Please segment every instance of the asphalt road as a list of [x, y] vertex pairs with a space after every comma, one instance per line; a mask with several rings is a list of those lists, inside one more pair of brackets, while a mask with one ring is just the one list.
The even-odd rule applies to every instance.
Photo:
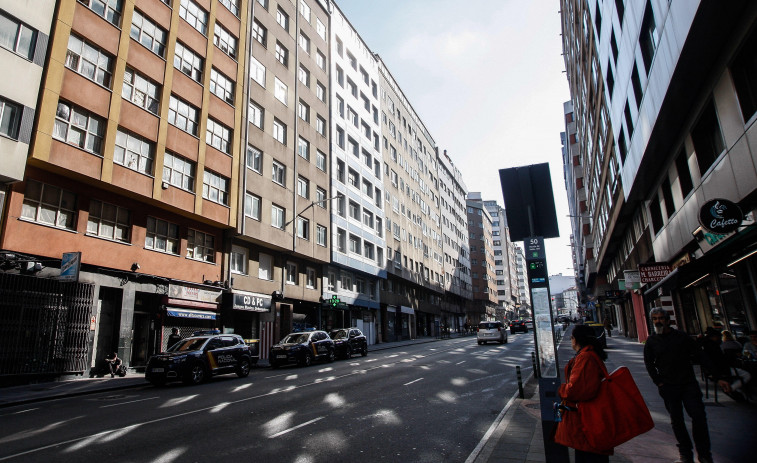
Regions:
[[511, 335], [509, 344], [479, 346], [473, 336], [370, 352], [368, 356], [317, 364], [307, 368], [254, 369], [247, 379], [225, 374], [199, 386], [172, 385], [162, 388], [151, 387], [84, 396], [3, 409], [0, 415], [0, 461], [47, 462], [172, 462], [249, 461], [308, 463], [360, 462], [465, 462], [517, 388], [515, 366], [520, 365], [525, 379], [531, 369], [532, 333]]

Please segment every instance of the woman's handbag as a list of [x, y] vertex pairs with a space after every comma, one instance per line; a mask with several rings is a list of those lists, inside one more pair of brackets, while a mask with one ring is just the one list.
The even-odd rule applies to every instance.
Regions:
[[599, 361], [605, 377], [601, 382], [600, 388], [596, 397], [589, 401], [579, 402], [577, 406], [583, 430], [588, 443], [595, 448], [606, 449], [615, 447], [633, 438], [650, 430], [654, 427], [654, 423], [642, 396], [627, 367], [621, 366], [609, 375], [603, 362]]

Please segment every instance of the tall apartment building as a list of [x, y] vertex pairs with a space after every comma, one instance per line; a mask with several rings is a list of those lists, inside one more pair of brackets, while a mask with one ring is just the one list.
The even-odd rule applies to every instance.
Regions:
[[495, 274], [492, 219], [479, 192], [469, 192], [466, 202], [471, 260], [471, 272], [473, 295], [472, 307], [467, 316], [469, 324], [475, 324], [483, 320], [494, 320], [496, 315], [497, 295], [496, 275]]
[[512, 319], [514, 315], [515, 308], [518, 303], [517, 278], [514, 245], [510, 240], [505, 211], [496, 201], [488, 200], [483, 203], [492, 219], [492, 242], [494, 258], [495, 280], [497, 291], [497, 301], [498, 309], [501, 313], [502, 318]]
[[438, 174], [438, 190], [441, 215], [444, 258], [444, 295], [442, 301], [442, 311], [455, 314], [456, 322], [450, 325], [458, 327], [465, 323], [464, 318], [472, 297], [472, 287], [470, 267], [470, 251], [468, 237], [468, 226], [465, 199], [468, 192], [461, 173], [445, 150], [437, 156]]
[[[591, 152], [591, 146], [603, 142], [609, 162], [600, 163], [598, 183], [591, 169], [584, 167], [587, 189], [587, 210], [592, 218], [596, 276], [586, 290], [597, 298], [605, 289], [620, 289], [625, 270], [636, 271], [642, 263], [665, 266], [672, 272], [660, 281], [645, 282], [640, 290], [627, 292], [622, 299], [605, 301], [605, 309], [615, 312], [622, 330], [643, 341], [648, 333], [645, 314], [652, 305], [673, 308], [677, 324], [693, 334], [713, 325], [726, 327], [738, 335], [757, 327], [757, 303], [750, 282], [755, 271], [754, 252], [757, 248], [757, 229], [742, 217], [754, 211], [757, 186], [754, 149], [751, 144], [757, 107], [753, 96], [757, 83], [753, 57], [757, 48], [757, 5], [747, 1], [727, 2], [604, 1], [596, 3], [563, 0], [561, 4], [565, 58], [582, 151]], [[734, 217], [740, 228], [719, 232], [706, 217], [714, 203], [718, 212], [739, 207]], [[582, 124], [581, 117], [593, 115], [598, 139], [587, 136], [592, 125]], [[598, 95], [605, 103], [598, 118], [591, 97]]]
[[334, 309], [328, 309], [325, 327], [357, 326], [362, 329], [372, 344], [378, 340], [381, 327], [379, 312], [380, 296], [380, 281], [386, 278], [385, 259], [384, 217], [383, 153], [379, 139], [381, 131], [379, 116], [379, 62], [338, 7], [332, 4], [331, 17], [331, 97], [332, 119], [331, 167], [332, 177], [330, 197], [336, 198], [331, 215], [332, 229], [331, 263], [328, 268], [324, 294], [325, 299], [337, 298], [341, 305]]
[[519, 298], [516, 315], [521, 318], [531, 317], [532, 315], [530, 296], [530, 288], [528, 284], [526, 261], [523, 248], [518, 245], [515, 245], [515, 252], [517, 283]]

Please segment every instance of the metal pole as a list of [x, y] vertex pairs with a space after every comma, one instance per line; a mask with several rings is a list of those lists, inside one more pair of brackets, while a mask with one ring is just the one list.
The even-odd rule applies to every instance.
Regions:
[[532, 364], [534, 376], [535, 378], [539, 378], [540, 377], [539, 372], [537, 366], [536, 356], [535, 352], [532, 351], [531, 355], [532, 359]]
[[518, 383], [519, 397], [524, 400], [525, 396], [522, 381], [521, 369], [520, 366], [516, 366], [517, 382]]

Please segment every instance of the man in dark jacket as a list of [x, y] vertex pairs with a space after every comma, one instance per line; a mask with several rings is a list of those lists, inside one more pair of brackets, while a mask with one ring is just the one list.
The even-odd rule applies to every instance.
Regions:
[[166, 347], [169, 348], [179, 341], [183, 338], [179, 335], [179, 331], [176, 327], [172, 328], [172, 334], [168, 336], [167, 343]]
[[698, 356], [699, 348], [696, 341], [683, 332], [670, 327], [670, 316], [663, 308], [653, 308], [650, 312], [650, 319], [655, 331], [647, 340], [644, 347], [644, 359], [647, 370], [654, 383], [658, 386], [659, 393], [671, 418], [671, 424], [676, 438], [680, 456], [679, 463], [694, 463], [692, 442], [687, 430], [683, 413], [684, 407], [692, 420], [692, 431], [694, 443], [700, 463], [712, 463], [711, 446], [705, 409], [702, 400], [702, 394], [693, 369], [692, 360]]

